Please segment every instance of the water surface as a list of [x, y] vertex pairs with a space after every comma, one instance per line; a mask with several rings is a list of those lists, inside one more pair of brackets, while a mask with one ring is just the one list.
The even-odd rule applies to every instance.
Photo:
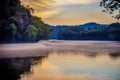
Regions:
[[31, 68], [31, 71], [34, 73], [29, 74], [25, 74], [21, 75], [21, 79], [20, 80], [52, 80], [102, 80], [120, 80], [120, 60], [119, 56], [116, 56], [104, 54], [95, 55], [87, 54], [80, 54], [80, 52], [63, 52], [57, 53], [59, 52], [54, 52], [51, 54], [49, 54], [49, 56], [45, 58], [42, 59], [42, 62], [38, 63], [37, 65], [33, 65]]
[[[106, 53], [96, 54], [98, 53], [93, 53], [91, 54], [71, 51], [67, 52], [62, 51], [60, 52], [51, 52], [45, 57], [39, 57], [21, 58], [0, 59], [0, 68], [2, 75], [1, 79], [4, 80], [8, 80], [6, 79], [13, 80], [120, 80], [120, 59], [119, 55], [109, 54], [109, 55]], [[5, 76], [5, 75], [8, 77], [2, 77]]]

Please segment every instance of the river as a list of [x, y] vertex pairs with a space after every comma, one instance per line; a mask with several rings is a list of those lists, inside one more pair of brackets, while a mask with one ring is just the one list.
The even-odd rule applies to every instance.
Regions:
[[[114, 50], [112, 53], [110, 49], [105, 48], [105, 46], [100, 47], [98, 47], [84, 48], [84, 50], [79, 48], [79, 50], [71, 50], [69, 48], [65, 49], [66, 45], [65, 47], [58, 50], [58, 48], [60, 48], [60, 46], [58, 46], [53, 50], [52, 47], [48, 49], [52, 49], [52, 50], [47, 51], [44, 56], [37, 55], [37, 56], [29, 56], [19, 57], [21, 56], [15, 57], [8, 57], [8, 55], [5, 59], [5, 57], [0, 58], [0, 75], [1, 73], [0, 79], [3, 80], [120, 80], [120, 54], [119, 50], [120, 48], [115, 50], [115, 49], [112, 44], [112, 46]], [[49, 43], [43, 42], [44, 45], [53, 45], [50, 43], [48, 44]], [[88, 46], [88, 43], [84, 44], [85, 43], [81, 43], [82, 47], [81, 45], [82, 48], [83, 44]], [[41, 51], [37, 51], [37, 53], [41, 54]], [[77, 47], [75, 45], [79, 46], [76, 43], [74, 46], [75, 48]], [[71, 44], [69, 44], [65, 42], [65, 44], [70, 45]], [[97, 46], [99, 46], [97, 42], [97, 45], [95, 44]], [[61, 44], [59, 43], [57, 42], [57, 44]], [[35, 51], [34, 49], [32, 53]], [[53, 44], [56, 45], [54, 42]], [[17, 52], [20, 53], [20, 51]], [[93, 46], [92, 44], [91, 46]], [[78, 49], [78, 47], [77, 48]]]

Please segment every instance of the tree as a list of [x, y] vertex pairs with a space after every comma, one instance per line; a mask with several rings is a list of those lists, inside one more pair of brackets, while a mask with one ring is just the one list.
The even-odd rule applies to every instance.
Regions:
[[100, 6], [106, 8], [102, 11], [110, 14], [113, 14], [113, 17], [117, 19], [118, 21], [120, 18], [120, 0], [103, 0], [100, 2]]
[[0, 0], [0, 20], [3, 19], [7, 19], [12, 16], [15, 15], [16, 10], [19, 5], [20, 8], [20, 0]]
[[28, 25], [30, 26], [28, 27], [26, 32], [27, 34], [27, 38], [29, 42], [34, 42], [36, 39], [37, 38], [37, 34], [38, 30], [37, 30], [36, 26], [32, 25]]
[[9, 34], [11, 37], [11, 41], [15, 41], [15, 37], [17, 30], [17, 28], [15, 24], [13, 23], [11, 23], [8, 28], [8, 30], [10, 34]]
[[112, 23], [114, 24], [110, 24], [108, 28], [108, 31], [109, 37], [111, 40], [115, 40], [120, 41], [120, 24], [118, 23]]
[[25, 6], [21, 5], [21, 0], [0, 0], [0, 43], [4, 43], [19, 42], [34, 42], [38, 41], [42, 39], [47, 39], [50, 34], [51, 31], [50, 30], [47, 24], [46, 26], [45, 24], [42, 20], [42, 19], [38, 17], [32, 16], [32, 13], [34, 13], [34, 9], [33, 9], [29, 6]]

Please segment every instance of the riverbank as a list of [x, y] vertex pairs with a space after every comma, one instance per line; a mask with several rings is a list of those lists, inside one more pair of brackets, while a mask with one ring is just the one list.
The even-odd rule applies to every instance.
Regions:
[[120, 54], [120, 43], [113, 41], [67, 41], [61, 40], [63, 41], [59, 40], [50, 40], [48, 41], [40, 41], [37, 43], [20, 44], [0, 44], [0, 58], [4, 58], [19, 57], [23, 57], [38, 56], [45, 56], [51, 51], [76, 51], [80, 53], [87, 53], [96, 54], [101, 53], [116, 54]]

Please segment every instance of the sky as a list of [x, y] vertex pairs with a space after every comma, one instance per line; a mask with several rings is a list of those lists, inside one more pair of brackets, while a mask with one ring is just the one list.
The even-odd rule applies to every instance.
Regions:
[[34, 9], [35, 10], [34, 14], [31, 14], [42, 18], [45, 23], [52, 25], [76, 25], [83, 24], [91, 22], [94, 22], [103, 24], [107, 24], [117, 22], [117, 20], [111, 17], [112, 16], [106, 13], [102, 12], [103, 8], [99, 6], [99, 4], [101, 0], [21, 0], [22, 4], [27, 5], [28, 5]]

